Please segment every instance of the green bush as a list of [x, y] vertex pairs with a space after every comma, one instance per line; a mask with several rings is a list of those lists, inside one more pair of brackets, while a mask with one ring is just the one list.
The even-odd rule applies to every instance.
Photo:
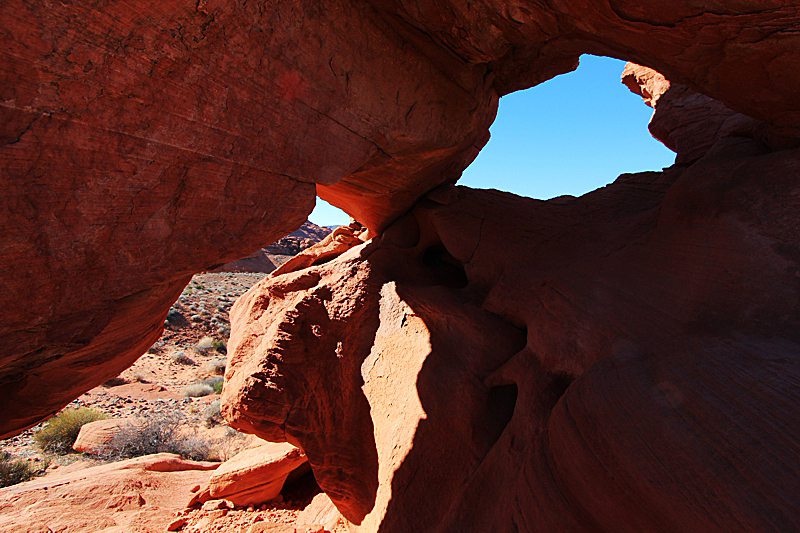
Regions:
[[227, 354], [227, 349], [226, 344], [224, 340], [215, 340], [212, 345], [215, 350], [219, 353], [223, 354]]
[[147, 419], [135, 424], [130, 423], [124, 426], [120, 430], [103, 449], [101, 454], [108, 459], [123, 459], [164, 452], [178, 454], [187, 459], [204, 460], [209, 457], [209, 447], [207, 442], [199, 437], [182, 435], [180, 430], [185, 421], [184, 415], [179, 410], [170, 410], [155, 414]]
[[12, 459], [10, 454], [6, 452], [0, 452], [0, 487], [5, 487], [27, 481], [42, 473], [42, 469], [34, 468], [31, 462], [23, 459]]
[[221, 394], [223, 387], [223, 381], [220, 381], [213, 384], [212, 387], [214, 394]]
[[61, 454], [71, 452], [74, 443], [82, 426], [87, 423], [107, 418], [102, 412], [87, 408], [80, 408], [76, 409], [66, 409], [49, 419], [46, 426], [37, 432], [33, 437], [42, 450]]

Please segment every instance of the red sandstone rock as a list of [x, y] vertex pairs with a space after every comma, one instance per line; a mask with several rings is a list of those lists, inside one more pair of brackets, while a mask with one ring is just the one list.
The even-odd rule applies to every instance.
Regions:
[[82, 393], [125, 369], [158, 338], [165, 314], [193, 273], [237, 259], [299, 227], [312, 209], [316, 183], [333, 185], [347, 175], [360, 175], [347, 183], [359, 191], [351, 203], [353, 214], [377, 229], [442, 180], [441, 170], [452, 165], [455, 175], [475, 156], [495, 112], [497, 96], [483, 66], [445, 60], [460, 73], [454, 78], [415, 47], [407, 45], [369, 4], [345, 1], [325, 4], [289, 2], [267, 6], [169, 1], [158, 4], [137, 0], [132, 5], [112, 4], [101, 12], [76, 3], [32, 4], [14, 0], [0, 5], [0, 29], [6, 54], [0, 64], [0, 177], [6, 199], [0, 208], [2, 235], [0, 308], [7, 310], [0, 322], [0, 380], [6, 392], [0, 435], [8, 435], [36, 423]]
[[191, 501], [189, 506], [203, 501], [203, 509], [214, 500], [226, 499], [236, 506], [244, 506], [270, 501], [278, 496], [288, 476], [294, 471], [302, 467], [306, 460], [305, 456], [301, 450], [287, 443], [262, 442], [257, 445], [249, 447], [222, 464], [209, 480], [208, 488], [201, 491]]
[[255, 522], [247, 531], [247, 533], [297, 533], [295, 528], [292, 525], [263, 522]]
[[98, 454], [103, 453], [105, 447], [119, 432], [123, 428], [133, 423], [135, 419], [127, 418], [113, 419], [99, 420], [83, 425], [73, 446], [73, 450], [81, 453], [94, 454]]
[[177, 531], [183, 528], [187, 523], [188, 519], [184, 517], [179, 517], [174, 520], [167, 525], [166, 530], [169, 531]]
[[[232, 260], [297, 227], [310, 211], [315, 190], [385, 238], [355, 247], [329, 263], [301, 265], [260, 285], [239, 302], [223, 410], [238, 427], [303, 446], [319, 482], [345, 517], [366, 531], [749, 531], [800, 530], [797, 452], [799, 320], [798, 297], [798, 151], [774, 136], [800, 133], [798, 1], [594, 0], [512, 3], [381, 0], [254, 4], [211, 2], [110, 3], [100, 10], [78, 4], [8, 1], [0, 5], [4, 60], [0, 64], [0, 177], [3, 186], [0, 307], [2, 436], [31, 425], [94, 385], [116, 375], [156, 340], [167, 308], [194, 272]], [[498, 193], [443, 188], [417, 201], [439, 184], [453, 183], [486, 141], [499, 96], [573, 69], [580, 53], [609, 54], [656, 68], [674, 82], [666, 92], [643, 82], [657, 102], [653, 133], [677, 150], [681, 165], [666, 172], [623, 176], [613, 185], [579, 199], [538, 202]], [[25, 509], [24, 527], [50, 526], [58, 516], [19, 499], [6, 506]], [[146, 495], [124, 490], [102, 504], [138, 514]], [[115, 517], [94, 515], [92, 528], [123, 527]], [[180, 467], [167, 460], [152, 468]]]
[[342, 519], [341, 515], [326, 493], [320, 493], [314, 497], [312, 501], [298, 516], [295, 528], [299, 531], [304, 531], [308, 533], [318, 533], [328, 531], [333, 531]]
[[43, 419], [86, 390], [118, 374], [157, 339], [166, 312], [192, 274], [238, 258], [298, 227], [312, 208], [314, 190], [378, 233], [437, 185], [454, 182], [486, 142], [499, 95], [530, 86], [574, 68], [581, 52], [625, 57], [661, 71], [668, 77], [796, 137], [800, 129], [797, 89], [800, 84], [798, 20], [800, 1], [742, 0], [732, 5], [714, 0], [584, 0], [540, 3], [377, 0], [370, 2], [283, 2], [267, 5], [183, 1], [112, 3], [100, 11], [75, 2], [39, 3], [10, 0], [0, 5], [0, 27], [5, 53], [0, 69], [0, 173], [3, 185], [0, 308], [7, 310], [0, 322], [0, 380], [6, 392], [0, 435], [10, 435]]
[[707, 153], [716, 142], [727, 137], [743, 137], [757, 140], [773, 150], [800, 146], [800, 140], [781, 135], [774, 127], [766, 123], [733, 111], [720, 102], [692, 90], [680, 84], [672, 84], [660, 74], [648, 68], [628, 62], [622, 76], [622, 81], [633, 92], [642, 96], [646, 104], [654, 108], [654, 113], [649, 125], [652, 135], [678, 154], [675, 163], [682, 164], [694, 162]]
[[[62, 474], [56, 473], [24, 483], [0, 489], [0, 531], [11, 532], [67, 531], [76, 533], [117, 532], [155, 533], [164, 530], [164, 525], [174, 519], [173, 512], [181, 508], [190, 487], [200, 481], [205, 482], [210, 475], [209, 468], [216, 468], [216, 464], [183, 460], [177, 455], [164, 453], [142, 457]], [[163, 469], [166, 464], [172, 465], [170, 469]]]
[[800, 528], [800, 471], [796, 465], [800, 404], [795, 385], [800, 377], [800, 304], [798, 298], [800, 189], [792, 176], [800, 175], [800, 149], [774, 150], [750, 137], [719, 137], [694, 164], [651, 173], [621, 176], [614, 184], [584, 196], [544, 202], [493, 191], [440, 188], [379, 237], [324, 264], [263, 280], [234, 305], [223, 411], [234, 426], [273, 439], [284, 439], [305, 449], [318, 482], [356, 531], [507, 531], [664, 532], [790, 531]]

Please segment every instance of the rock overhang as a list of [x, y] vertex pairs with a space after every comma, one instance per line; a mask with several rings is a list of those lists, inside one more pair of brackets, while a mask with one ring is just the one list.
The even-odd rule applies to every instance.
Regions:
[[[2, 258], [4, 290], [3, 353], [0, 378], [7, 392], [1, 432], [7, 436], [32, 425], [85, 390], [120, 372], [156, 339], [168, 307], [194, 272], [244, 255], [299, 226], [310, 211], [317, 192], [380, 234], [435, 187], [455, 182], [486, 141], [499, 96], [573, 69], [580, 53], [594, 53], [634, 60], [756, 119], [783, 136], [796, 137], [800, 127], [795, 87], [800, 87], [799, 2], [740, 2], [735, 9], [713, 2], [647, 3], [603, 0], [539, 3], [410, 3], [399, 1], [251, 4], [170, 1], [156, 6], [140, 1], [134, 9], [109, 3], [102, 13], [76, 4], [33, 5], [14, 1], [3, 4], [0, 26], [8, 51], [0, 72], [2, 127], [0, 163], [7, 196]], [[487, 307], [517, 327], [525, 323], [492, 288], [502, 275], [492, 268], [475, 264], [464, 269], [485, 294]], [[781, 217], [785, 225], [769, 234], [790, 269], [797, 262], [790, 231], [797, 217], [781, 208], [759, 217]], [[468, 237], [453, 235], [443, 245], [452, 257], [465, 263], [477, 247]], [[681, 189], [688, 199], [727, 194], [723, 179], [711, 189]], [[724, 320], [710, 309], [694, 327], [723, 329]], [[796, 183], [790, 156], [783, 164], [784, 188]], [[736, 327], [755, 330], [770, 314], [766, 312]], [[558, 371], [574, 375], [587, 365], [575, 363]], [[672, 221], [686, 215], [686, 206], [676, 203]], [[737, 136], [753, 128], [727, 125]], [[750, 142], [748, 153], [767, 155], [762, 149]], [[785, 301], [772, 314], [779, 322]], [[662, 131], [675, 132], [669, 123], [661, 123]], [[732, 153], [721, 143], [716, 154]], [[400, 240], [415, 240], [403, 229]], [[761, 194], [754, 183], [748, 194]]]

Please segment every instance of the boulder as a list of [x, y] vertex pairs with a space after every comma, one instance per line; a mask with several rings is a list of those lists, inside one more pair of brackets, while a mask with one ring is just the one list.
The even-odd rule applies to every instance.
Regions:
[[98, 455], [106, 452], [105, 448], [114, 437], [119, 433], [121, 429], [135, 423], [137, 419], [129, 418], [113, 418], [111, 419], [99, 420], [85, 424], [81, 427], [77, 438], [73, 446], [73, 450], [82, 453], [94, 455]]
[[270, 501], [279, 495], [284, 483], [291, 474], [301, 468], [308, 461], [301, 450], [287, 443], [274, 443], [261, 441], [257, 444], [249, 447], [223, 463], [214, 473], [210, 479], [208, 485], [192, 498], [189, 505], [204, 502], [204, 506], [214, 500], [226, 500], [239, 507]]
[[313, 499], [310, 504], [303, 509], [298, 515], [295, 528], [299, 531], [309, 533], [315, 533], [335, 530], [342, 520], [341, 515], [326, 493], [319, 493]]

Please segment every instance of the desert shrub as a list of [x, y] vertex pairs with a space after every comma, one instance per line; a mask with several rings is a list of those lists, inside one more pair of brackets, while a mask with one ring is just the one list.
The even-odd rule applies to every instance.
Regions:
[[187, 356], [185, 352], [179, 351], [171, 354], [170, 356], [172, 360], [178, 363], [183, 364], [188, 364], [192, 365], [196, 363], [192, 359]]
[[219, 353], [223, 354], [227, 354], [227, 350], [226, 343], [222, 340], [215, 340], [213, 343], [213, 348]]
[[42, 473], [43, 469], [39, 468], [35, 468], [31, 462], [24, 459], [13, 459], [9, 453], [5, 452], [0, 452], [0, 487], [5, 487], [27, 481]]
[[207, 384], [203, 383], [197, 383], [186, 386], [182, 390], [182, 395], [189, 397], [200, 397], [209, 395], [214, 393], [213, 387]]
[[220, 404], [220, 400], [218, 399], [208, 405], [204, 410], [202, 415], [204, 422], [207, 427], [212, 427], [215, 425], [223, 423], [224, 421], [221, 415]]
[[226, 367], [227, 362], [226, 359], [219, 358], [211, 360], [207, 363], [206, 368], [207, 372], [214, 374], [220, 375], [224, 374]]
[[212, 349], [213, 345], [214, 339], [210, 337], [203, 337], [195, 346], [195, 350], [200, 353], [204, 353]]
[[210, 445], [210, 453], [209, 460], [227, 461], [246, 447], [248, 441], [246, 435], [228, 427], [224, 436], [213, 441]]
[[224, 382], [222, 381], [218, 382], [211, 386], [215, 394], [221, 394], [222, 392]]
[[123, 459], [164, 452], [178, 454], [187, 459], [204, 460], [209, 456], [209, 448], [207, 443], [202, 439], [196, 436], [188, 436], [181, 433], [181, 427], [185, 421], [184, 415], [179, 410], [168, 410], [153, 415], [149, 418], [135, 423], [130, 423], [121, 427], [119, 432], [104, 447], [101, 454], [108, 459]]
[[76, 409], [66, 409], [50, 419], [45, 427], [40, 430], [34, 435], [34, 439], [43, 450], [58, 453], [69, 453], [77, 437], [81, 427], [87, 423], [107, 418], [102, 412], [87, 408], [80, 408]]

